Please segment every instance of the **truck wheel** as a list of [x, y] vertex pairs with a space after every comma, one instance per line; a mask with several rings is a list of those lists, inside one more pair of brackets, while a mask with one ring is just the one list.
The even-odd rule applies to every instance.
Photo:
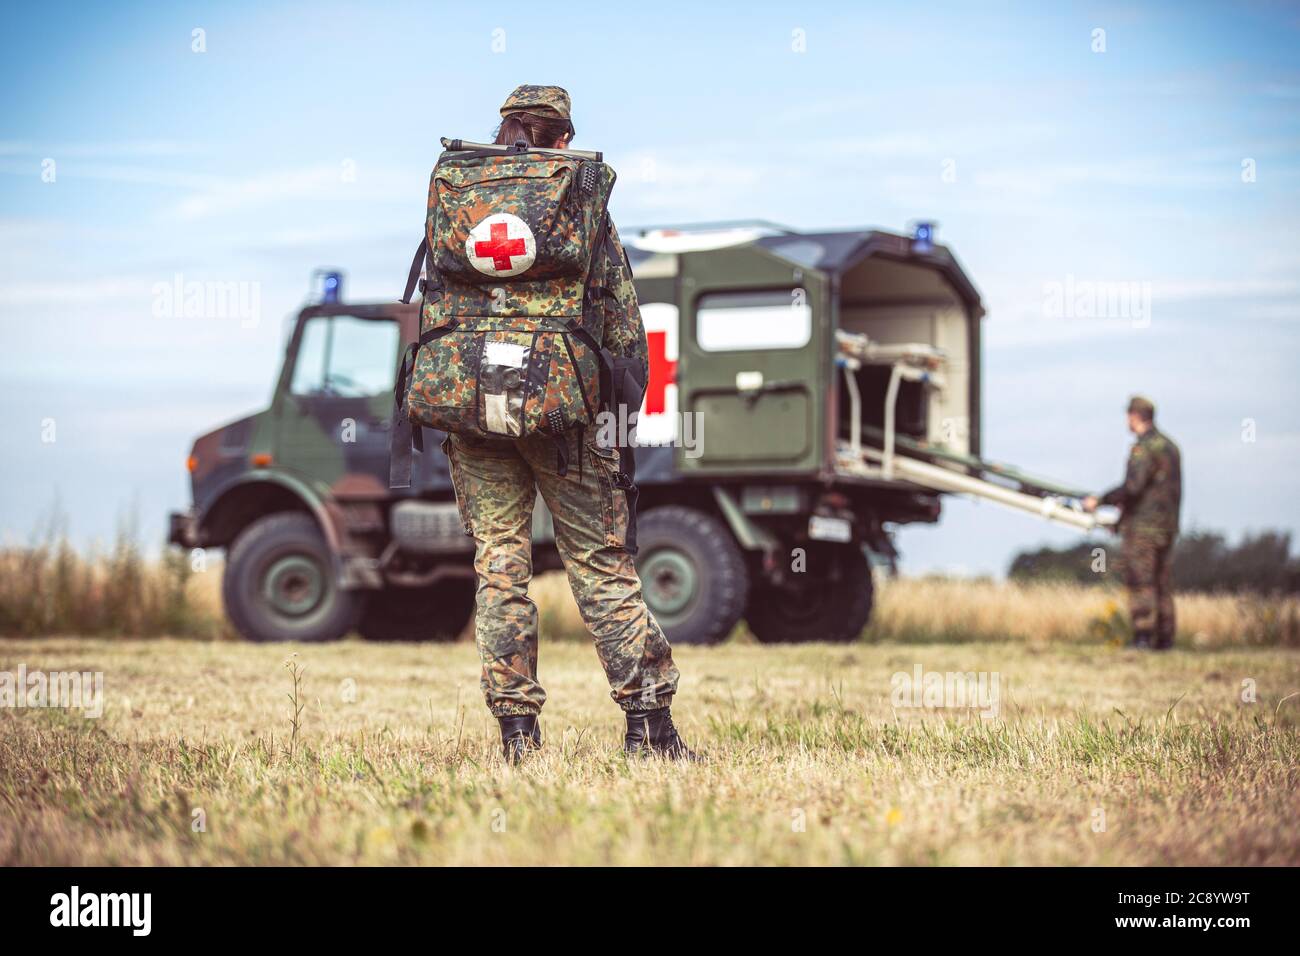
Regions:
[[792, 582], [783, 586], [764, 586], [753, 589], [746, 615], [748, 627], [762, 643], [786, 643], [816, 641], [843, 643], [857, 640], [870, 618], [874, 595], [873, 581], [868, 560], [859, 546], [808, 544], [807, 549], [807, 566], [804, 572], [792, 575]]
[[283, 512], [262, 517], [241, 532], [231, 547], [223, 580], [223, 602], [230, 621], [245, 638], [258, 642], [298, 641], [319, 642], [339, 639], [355, 627], [362, 607], [362, 594], [341, 589], [334, 579], [332, 553], [312, 516], [298, 512]]
[[471, 580], [450, 579], [441, 581], [429, 587], [415, 588], [390, 588], [370, 594], [358, 628], [359, 633], [368, 640], [383, 641], [444, 641], [456, 638], [470, 620], [475, 610], [475, 582]]
[[724, 639], [738, 622], [744, 610], [748, 587], [748, 572], [741, 552], [727, 528], [714, 517], [693, 509], [676, 505], [657, 508], [639, 516], [637, 534], [639, 549], [636, 562], [646, 602], [671, 643], [686, 644], [714, 644]]

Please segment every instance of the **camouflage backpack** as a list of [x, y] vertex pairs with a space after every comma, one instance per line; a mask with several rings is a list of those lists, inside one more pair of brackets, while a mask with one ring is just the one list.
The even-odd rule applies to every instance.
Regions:
[[444, 147], [431, 176], [425, 237], [413, 261], [403, 302], [409, 302], [426, 261], [419, 339], [407, 348], [397, 380], [391, 487], [409, 487], [411, 444], [423, 448], [419, 425], [447, 432], [519, 438], [541, 432], [560, 437], [569, 429], [593, 423], [603, 403], [614, 365], [603, 347], [603, 317], [592, 282], [599, 255], [609, 237], [607, 206], [616, 175], [598, 153], [444, 141]]

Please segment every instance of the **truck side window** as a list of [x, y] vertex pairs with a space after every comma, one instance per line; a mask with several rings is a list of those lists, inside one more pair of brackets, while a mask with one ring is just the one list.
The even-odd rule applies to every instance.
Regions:
[[391, 391], [395, 373], [399, 331], [397, 323], [389, 320], [368, 320], [346, 315], [312, 317], [303, 326], [290, 387], [294, 395], [365, 398]]
[[698, 299], [696, 315], [696, 338], [701, 350], [717, 352], [742, 350], [802, 348], [811, 340], [812, 314], [805, 289], [797, 288], [783, 291], [709, 293]]

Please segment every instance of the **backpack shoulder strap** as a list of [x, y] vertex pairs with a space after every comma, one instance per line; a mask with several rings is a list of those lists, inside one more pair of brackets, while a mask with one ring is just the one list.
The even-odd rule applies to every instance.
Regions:
[[[566, 320], [565, 328], [597, 357], [599, 364], [600, 397], [598, 403], [598, 410], [608, 409], [613, 398], [607, 383], [613, 382], [613, 357], [583, 324], [580, 318]], [[583, 315], [594, 306], [593, 289], [597, 263], [604, 253], [609, 231], [609, 217], [607, 209], [602, 215], [600, 228], [592, 252], [584, 284]]]
[[399, 301], [403, 304], [409, 304], [416, 288], [420, 275], [428, 256], [429, 249], [427, 235], [422, 237], [419, 245], [416, 250], [409, 272], [403, 295]]
[[[416, 359], [420, 348], [452, 331], [455, 326], [454, 321], [435, 328], [420, 331], [416, 340], [408, 343], [399, 361], [394, 388], [394, 407], [390, 427], [390, 466], [389, 489], [410, 488], [414, 450], [423, 451], [423, 427], [412, 422], [409, 416], [408, 393]], [[427, 239], [422, 239], [413, 260], [402, 302], [408, 304], [413, 294], [428, 251]], [[426, 280], [420, 280], [422, 303], [429, 294], [441, 291], [441, 284], [431, 284]]]
[[605, 254], [610, 232], [609, 228], [610, 220], [607, 208], [602, 214], [601, 224], [597, 234], [596, 240], [593, 244], [592, 251], [584, 284], [584, 312], [593, 305], [593, 290], [597, 264]]

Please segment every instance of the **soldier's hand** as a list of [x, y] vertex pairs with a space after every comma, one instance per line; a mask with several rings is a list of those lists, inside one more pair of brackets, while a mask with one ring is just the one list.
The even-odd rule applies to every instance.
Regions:
[[1094, 512], [1098, 506], [1099, 502], [1095, 496], [1089, 495], [1082, 500], [1082, 507], [1085, 512], [1090, 513]]

